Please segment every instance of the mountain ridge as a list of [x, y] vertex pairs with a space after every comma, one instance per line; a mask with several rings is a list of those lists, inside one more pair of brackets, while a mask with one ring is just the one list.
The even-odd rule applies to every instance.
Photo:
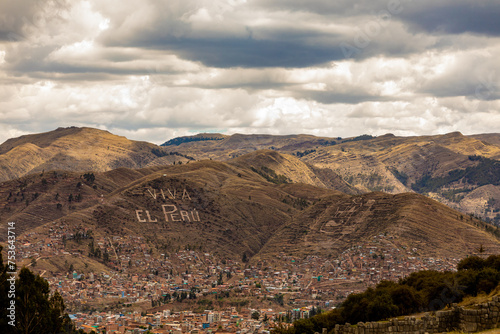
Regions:
[[[245, 157], [227, 162], [205, 160], [179, 165], [158, 166], [139, 169], [120, 168], [110, 171], [82, 175], [74, 172], [54, 171], [30, 175], [0, 184], [0, 197], [7, 199], [1, 203], [0, 216], [1, 222], [14, 221], [23, 222], [16, 230], [20, 234], [34, 232], [60, 222], [94, 231], [94, 236], [108, 237], [114, 235], [140, 235], [149, 240], [150, 248], [166, 247], [166, 251], [172, 251], [187, 244], [238, 259], [244, 253], [257, 259], [271, 259], [280, 251], [298, 256], [311, 255], [334, 256], [357, 243], [387, 232], [404, 245], [417, 245], [420, 256], [463, 256], [473, 253], [482, 246], [490, 252], [500, 252], [500, 242], [495, 235], [500, 233], [497, 229], [473, 217], [466, 216], [431, 199], [415, 193], [391, 194], [376, 192], [364, 194], [351, 194], [303, 183], [273, 182], [258, 172], [257, 167], [266, 164], [244, 165]], [[281, 154], [273, 151], [250, 153], [249, 160], [256, 154], [266, 161], [276, 159]]]
[[[69, 127], [40, 134], [28, 135], [10, 139], [0, 146], [0, 181], [11, 180], [30, 173], [40, 173], [46, 170], [91, 171], [106, 171], [121, 167], [140, 168], [207, 159], [227, 161], [261, 150], [270, 150], [284, 154], [285, 158], [271, 168], [293, 182], [302, 182], [333, 189], [341, 189], [348, 193], [363, 193], [375, 191], [382, 191], [394, 194], [408, 192], [417, 192], [435, 199], [464, 213], [471, 213], [500, 224], [500, 176], [496, 161], [500, 161], [500, 134], [482, 134], [466, 136], [459, 132], [437, 135], [402, 137], [389, 134], [378, 136], [362, 135], [348, 138], [332, 137], [319, 137], [305, 134], [280, 136], [262, 134], [258, 135], [236, 134], [232, 135], [208, 134], [180, 137], [176, 145], [160, 146], [149, 143], [132, 141], [99, 129]], [[480, 173], [491, 176], [488, 182], [476, 182]], [[477, 176], [472, 178], [462, 172], [467, 170]], [[196, 140], [201, 138], [215, 138], [218, 140]], [[450, 173], [460, 177], [449, 178]], [[436, 182], [441, 185], [428, 187]]]
[[37, 173], [47, 170], [90, 171], [105, 171], [120, 167], [142, 168], [149, 165], [169, 163], [176, 161], [188, 161], [186, 157], [165, 152], [156, 145], [145, 142], [132, 141], [122, 136], [118, 136], [103, 130], [87, 128], [68, 127], [70, 128], [60, 128], [46, 133], [27, 135], [10, 139], [0, 145], [0, 182], [23, 176], [29, 173]]
[[[332, 137], [314, 137], [258, 135], [254, 141], [251, 135], [237, 136], [238, 140], [227, 138], [216, 143], [205, 143], [202, 147], [196, 143], [181, 144], [174, 149], [197, 158], [207, 158], [225, 161], [256, 150], [269, 149], [295, 156], [311, 166], [332, 171], [341, 176], [344, 181], [361, 192], [382, 191], [393, 193], [401, 193], [415, 191], [433, 198], [445, 204], [467, 213], [473, 213], [500, 224], [500, 197], [496, 196], [497, 191], [482, 191], [481, 187], [491, 185], [498, 187], [496, 179], [500, 181], [500, 173], [496, 173], [496, 168], [487, 172], [497, 175], [493, 183], [481, 184], [469, 181], [463, 177], [429, 191], [419, 190], [418, 185], [427, 179], [445, 178], [451, 173], [470, 168], [476, 168], [482, 163], [470, 158], [477, 156], [490, 161], [500, 161], [500, 134], [483, 134], [466, 136], [459, 132], [452, 132], [445, 135], [400, 137], [389, 134], [377, 137], [366, 135], [348, 138]], [[493, 200], [484, 196], [480, 198], [469, 196], [469, 192], [477, 189], [482, 193], [494, 193]], [[452, 194], [461, 191], [463, 196], [457, 197]], [[478, 172], [484, 172], [480, 169], [487, 165], [479, 166]]]

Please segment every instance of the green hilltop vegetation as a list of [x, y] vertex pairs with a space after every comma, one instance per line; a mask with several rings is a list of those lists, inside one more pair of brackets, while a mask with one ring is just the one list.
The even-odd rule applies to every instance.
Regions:
[[291, 179], [290, 181], [286, 176], [279, 174], [278, 174], [272, 169], [265, 166], [262, 166], [260, 170], [259, 170], [252, 166], [251, 169], [254, 172], [265, 178], [268, 181], [272, 183], [277, 184], [291, 183]]
[[292, 327], [281, 326], [274, 330], [273, 334], [312, 334], [316, 332], [322, 332], [322, 328], [327, 328], [329, 333], [333, 333], [334, 325], [339, 324], [377, 321], [395, 317], [427, 311], [437, 311], [453, 303], [460, 303], [464, 298], [484, 294], [488, 294], [495, 290], [500, 288], [500, 255], [492, 255], [485, 259], [477, 256], [468, 257], [459, 262], [456, 272], [421, 271], [413, 273], [398, 283], [390, 281], [382, 281], [374, 288], [368, 288], [365, 292], [351, 295], [337, 308], [331, 311], [319, 314], [307, 319], [301, 319], [294, 322]]
[[199, 135], [197, 136], [187, 136], [174, 138], [168, 141], [161, 145], [162, 146], [177, 146], [183, 143], [195, 142], [202, 141], [212, 141], [223, 140], [224, 138], [225, 137], [214, 135]]
[[172, 151], [170, 152], [166, 152], [163, 148], [159, 147], [158, 148], [154, 148], [150, 151], [157, 157], [174, 156], [176, 156], [183, 157], [187, 159], [192, 161], [195, 160], [194, 158], [178, 152]]
[[[500, 162], [495, 160], [490, 159], [479, 156], [469, 156], [469, 161], [478, 161], [477, 165], [463, 169], [456, 169], [449, 171], [447, 176], [433, 178], [429, 175], [426, 175], [417, 182], [412, 185], [412, 189], [420, 193], [431, 192], [435, 192], [442, 187], [447, 185], [464, 179], [467, 184], [481, 186], [489, 184], [496, 185], [500, 185]], [[466, 192], [468, 190], [462, 190], [462, 192]]]
[[342, 140], [342, 143], [353, 142], [359, 141], [363, 141], [373, 139], [377, 137], [370, 135], [364, 134], [353, 138]]
[[[160, 146], [177, 146], [184, 143], [206, 141], [218, 141], [226, 139], [228, 137], [220, 134], [200, 134], [192, 136], [187, 136], [177, 137], [167, 141]], [[317, 142], [318, 145], [325, 146], [330, 146], [335, 145], [339, 143], [343, 143], [360, 141], [369, 140], [377, 137], [365, 134], [364, 134], [359, 136], [351, 138], [345, 139], [340, 138], [342, 137], [337, 137], [336, 140], [319, 139]]]

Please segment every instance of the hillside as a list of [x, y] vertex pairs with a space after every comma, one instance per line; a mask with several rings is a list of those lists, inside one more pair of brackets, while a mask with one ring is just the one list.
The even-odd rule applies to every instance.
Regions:
[[248, 168], [262, 176], [271, 182], [279, 184], [286, 183], [301, 183], [339, 191], [348, 194], [359, 194], [360, 191], [352, 187], [337, 174], [329, 169], [319, 168], [304, 162], [292, 155], [282, 154], [272, 150], [260, 150], [253, 153], [249, 153], [240, 157], [234, 159], [229, 162], [231, 165], [235, 165], [242, 168]]
[[337, 250], [343, 250], [351, 247], [368, 243], [375, 235], [390, 235], [392, 240], [397, 240], [398, 245], [413, 252], [419, 256], [428, 256], [445, 257], [454, 254], [473, 254], [483, 242], [492, 253], [499, 252], [498, 239], [494, 238], [484, 229], [484, 225], [445, 206], [421, 195], [410, 193], [392, 195], [384, 193], [370, 193], [356, 196], [334, 196], [313, 200], [314, 204], [295, 216], [290, 223], [276, 233], [264, 249], [263, 254], [280, 250], [304, 256], [308, 254], [335, 254]]
[[[0, 184], [2, 235], [6, 236], [6, 221], [15, 221], [17, 234], [39, 235], [41, 243], [51, 232], [53, 226], [69, 226], [73, 236], [77, 232], [86, 235], [91, 231], [94, 239], [107, 239], [116, 236], [141, 236], [145, 241], [145, 247], [160, 252], [173, 252], [186, 246], [238, 260], [244, 254], [256, 258], [274, 258], [280, 251], [298, 256], [311, 255], [333, 256], [372, 237], [386, 233], [397, 239], [401, 246], [416, 248], [419, 256], [445, 256], [462, 257], [475, 252], [482, 246], [489, 253], [500, 252], [500, 242], [493, 235], [499, 231], [419, 194], [398, 194], [369, 193], [362, 195], [349, 195], [336, 190], [301, 183], [275, 182], [288, 180], [284, 173], [293, 166], [302, 166], [297, 159], [271, 151], [254, 153], [228, 162], [220, 162], [207, 160], [178, 165], [159, 166], [142, 169], [121, 168], [106, 172], [78, 173], [55, 171], [34, 174]], [[80, 245], [83, 257], [88, 253], [87, 241]], [[275, 170], [275, 166], [286, 166]]]
[[[300, 182], [353, 194], [380, 191], [394, 194], [410, 192], [416, 192], [437, 200], [466, 214], [471, 213], [500, 225], [500, 134], [484, 134], [465, 136], [458, 132], [433, 136], [398, 137], [390, 134], [377, 137], [366, 135], [349, 138], [296, 135], [279, 136], [267, 135], [243, 135], [201, 134], [171, 139], [162, 146], [134, 141], [98, 129], [70, 127], [11, 139], [0, 145], [0, 181], [11, 180], [29, 174], [52, 170], [104, 172], [120, 167], [137, 168], [169, 165], [175, 163], [207, 159], [226, 161], [234, 159], [236, 164], [253, 166], [253, 158], [238, 158], [264, 149], [286, 154], [278, 161], [267, 161], [275, 171], [291, 182]], [[255, 165], [261, 174], [266, 175], [260, 166]]]
[[[178, 165], [133, 169], [122, 168], [102, 173], [75, 173], [60, 171], [45, 172], [2, 183], [0, 187], [0, 198], [5, 198], [0, 209], [0, 217], [3, 222], [10, 221], [24, 222], [18, 228], [18, 232], [26, 232], [55, 220], [63, 221], [73, 226], [83, 226], [105, 234], [121, 233], [142, 235], [155, 240], [156, 245], [170, 244], [172, 249], [189, 244], [217, 250], [227, 254], [257, 253], [278, 227], [286, 223], [298, 208], [282, 201], [291, 195], [249, 167], [241, 168], [238, 163], [230, 164], [211, 161], [202, 161]], [[185, 210], [190, 216], [176, 217], [183, 222], [166, 221], [161, 206], [169, 204], [168, 210]], [[332, 190], [313, 188], [317, 194], [329, 194]], [[156, 220], [156, 224], [149, 224], [149, 220]], [[292, 196], [299, 203], [300, 197]], [[146, 225], [140, 222], [147, 219]], [[267, 166], [268, 173], [273, 170]], [[143, 210], [137, 215], [136, 210]]]
[[[207, 140], [203, 141], [195, 140], [191, 140], [186, 137], [181, 137], [182, 141], [174, 139], [162, 144], [169, 152], [171, 150], [188, 151], [197, 159], [207, 159], [226, 160], [259, 150], [265, 149], [278, 150], [285, 152], [291, 152], [321, 145], [330, 145], [337, 142], [327, 138], [321, 138], [310, 135], [291, 135], [285, 136], [263, 135], [258, 134], [252, 135], [235, 134], [230, 136], [223, 136], [219, 134], [209, 134], [216, 137], [220, 140]], [[172, 142], [178, 143], [175, 145], [171, 145]]]
[[293, 155], [314, 168], [332, 171], [341, 176], [344, 181], [361, 192], [382, 191], [395, 194], [409, 192], [415, 192], [429, 196], [464, 213], [473, 213], [486, 219], [494, 220], [500, 225], [500, 198], [498, 194], [500, 190], [500, 134], [490, 134], [465, 136], [458, 132], [433, 136], [398, 137], [391, 134], [375, 137], [366, 135], [350, 138], [329, 138], [306, 135], [284, 136], [258, 135], [243, 135], [237, 134], [214, 141], [195, 142], [189, 141], [166, 147], [166, 151], [173, 150], [198, 158], [208, 158], [225, 161], [256, 150], [267, 149]]
[[0, 147], [0, 182], [17, 178], [30, 173], [38, 173], [51, 170], [82, 171], [106, 171], [120, 167], [135, 168], [140, 168], [152, 165], [172, 163], [176, 161], [188, 162], [188, 159], [172, 152], [168, 153], [156, 145], [145, 142], [131, 141], [124, 137], [114, 135], [106, 131], [90, 128], [81, 128], [71, 127], [69, 128], [60, 128], [50, 132], [23, 136], [7, 140]]

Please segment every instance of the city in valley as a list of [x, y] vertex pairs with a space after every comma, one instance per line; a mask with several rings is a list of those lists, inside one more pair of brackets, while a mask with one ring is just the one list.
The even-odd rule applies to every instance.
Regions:
[[362, 1], [318, 0], [0, 0], [0, 334], [319, 334], [500, 333], [500, 0], [458, 1], [366, 0]]
[[332, 309], [353, 292], [361, 292], [383, 280], [397, 281], [415, 271], [428, 270], [448, 271], [456, 268], [459, 258], [432, 258], [420, 256], [418, 248], [409, 249], [389, 234], [380, 234], [335, 256], [308, 256], [301, 258], [282, 252], [271, 258], [251, 260], [245, 255], [238, 261], [222, 257], [208, 250], [187, 246], [183, 249], [166, 252], [153, 248], [145, 238], [138, 236], [93, 236], [90, 230], [71, 227], [63, 222], [53, 222], [18, 238], [18, 260], [48, 280], [52, 291], [59, 291], [65, 301], [69, 314], [77, 329], [82, 329], [86, 332], [137, 333], [148, 329], [155, 333], [204, 333], [213, 332], [266, 333], [280, 323], [286, 326], [293, 321]]

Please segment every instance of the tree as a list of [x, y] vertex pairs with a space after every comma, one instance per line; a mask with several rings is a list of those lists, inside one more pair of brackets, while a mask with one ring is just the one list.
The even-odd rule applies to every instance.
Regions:
[[314, 327], [314, 323], [309, 319], [299, 319], [293, 323], [295, 329], [295, 333], [313, 333], [315, 332]]
[[0, 307], [0, 333], [8, 333], [11, 327], [8, 323], [9, 319], [7, 316], [9, 311], [6, 309], [9, 307], [10, 301], [8, 297], [8, 293], [10, 285], [9, 281], [7, 281], [8, 277], [7, 272], [7, 267], [8, 266], [4, 265], [1, 251], [3, 246], [0, 246]]
[[22, 268], [19, 273], [19, 277], [16, 283], [16, 327], [17, 333], [32, 333], [41, 334], [58, 333], [73, 332], [74, 329], [68, 316], [64, 311], [65, 309], [64, 302], [58, 291], [49, 297], [50, 292], [48, 282], [38, 275], [33, 274], [28, 268]]
[[404, 285], [400, 285], [392, 289], [391, 294], [391, 298], [393, 302], [398, 308], [400, 314], [410, 314], [419, 310], [422, 305], [421, 299], [416, 290], [412, 287]]
[[274, 301], [280, 305], [283, 306], [284, 304], [284, 298], [283, 294], [276, 294], [274, 297]]
[[480, 270], [484, 267], [485, 263], [485, 261], [481, 258], [477, 256], [472, 256], [467, 258], [463, 259], [458, 263], [457, 268], [459, 271], [462, 270], [470, 270], [468, 269], [476, 270]]
[[109, 261], [109, 254], [106, 249], [103, 254], [103, 260], [105, 263]]
[[260, 313], [258, 311], [254, 311], [251, 315], [251, 318], [255, 320], [259, 320], [260, 316]]
[[84, 179], [89, 183], [92, 184], [95, 180], [95, 175], [92, 173], [87, 173], [83, 175]]
[[492, 268], [485, 268], [478, 272], [477, 281], [477, 292], [484, 292], [488, 294], [490, 292], [499, 284], [500, 280], [500, 272]]
[[217, 282], [217, 285], [221, 285], [223, 284], [222, 273], [222, 271], [219, 275]]
[[499, 270], [500, 268], [500, 255], [490, 255], [485, 261], [485, 266], [491, 268]]
[[384, 319], [398, 315], [398, 306], [394, 305], [391, 299], [388, 295], [384, 294], [378, 296], [371, 300], [366, 311], [367, 315], [369, 321], [376, 321]]
[[317, 313], [315, 308], [314, 305], [309, 313], [309, 317], [312, 317], [316, 315]]
[[57, 291], [50, 297], [49, 301], [50, 307], [49, 312], [49, 316], [51, 323], [50, 333], [60, 333], [61, 329], [66, 333], [74, 332], [74, 326], [69, 317], [67, 313], [64, 312], [65, 308], [64, 301], [61, 295]]
[[48, 300], [49, 288], [48, 283], [39, 276], [36, 276], [26, 268], [22, 268], [19, 274], [19, 279], [17, 283], [16, 290], [17, 295], [16, 302], [18, 309], [18, 325], [22, 332], [30, 333], [35, 331], [43, 322], [47, 315], [45, 311], [49, 309], [49, 298]]

